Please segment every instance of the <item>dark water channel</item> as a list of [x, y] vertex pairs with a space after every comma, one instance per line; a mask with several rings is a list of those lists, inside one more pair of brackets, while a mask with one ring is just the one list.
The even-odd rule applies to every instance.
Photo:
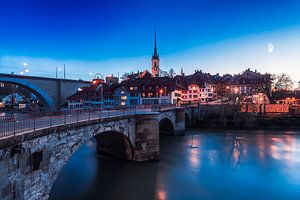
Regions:
[[97, 155], [95, 141], [91, 140], [80, 148], [71, 158], [56, 181], [50, 195], [51, 200], [81, 199], [126, 200], [148, 200], [156, 199], [160, 200], [225, 199], [243, 200], [274, 199], [300, 200], [300, 132], [273, 131], [269, 133], [248, 131], [241, 132], [207, 131], [189, 130], [186, 136], [176, 137], [163, 136], [160, 143], [161, 153], [161, 160], [157, 162], [136, 163]]

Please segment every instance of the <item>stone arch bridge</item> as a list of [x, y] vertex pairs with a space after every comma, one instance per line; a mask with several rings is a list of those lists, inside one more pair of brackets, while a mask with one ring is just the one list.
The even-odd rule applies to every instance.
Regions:
[[6, 74], [0, 73], [0, 83], [9, 83], [13, 84], [18, 85], [27, 89], [37, 96], [41, 100], [43, 105], [53, 110], [59, 107], [65, 103], [67, 98], [76, 92], [78, 88], [91, 85], [89, 81], [76, 80], [66, 79], [61, 79], [41, 77], [30, 76], [16, 75]]
[[[77, 116], [75, 121], [60, 124], [58, 120], [52, 119], [53, 124], [44, 128], [40, 126], [31, 130], [27, 129], [21, 129], [25, 131], [12, 134], [14, 135], [7, 134], [0, 136], [0, 198], [5, 200], [16, 199], [24, 199], [28, 200], [43, 199], [48, 199], [53, 184], [60, 171], [77, 149], [83, 144], [94, 137], [97, 141], [97, 148], [98, 152], [107, 154], [129, 160], [138, 161], [159, 160], [159, 134], [183, 135], [185, 131], [186, 120], [191, 120], [197, 111], [197, 108], [190, 108], [178, 108], [160, 109], [155, 111], [147, 109], [132, 112], [130, 111], [123, 114], [119, 112], [110, 115], [106, 114], [99, 117], [94, 118], [89, 115], [88, 120], [85, 112], [79, 116], [86, 116], [82, 118]], [[42, 122], [43, 118], [39, 118], [34, 124]], [[0, 131], [3, 131], [0, 125]]]

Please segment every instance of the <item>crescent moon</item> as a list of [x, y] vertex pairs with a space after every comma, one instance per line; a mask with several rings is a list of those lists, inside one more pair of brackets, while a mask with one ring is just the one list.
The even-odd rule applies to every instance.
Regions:
[[273, 53], [274, 49], [274, 45], [272, 43], [268, 43], [268, 49], [269, 53]]

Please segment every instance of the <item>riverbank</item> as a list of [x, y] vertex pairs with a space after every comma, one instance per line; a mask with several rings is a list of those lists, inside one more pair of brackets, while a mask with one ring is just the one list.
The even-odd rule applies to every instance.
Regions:
[[284, 114], [278, 115], [273, 114], [271, 115], [258, 115], [251, 113], [240, 113], [233, 115], [226, 115], [222, 114], [207, 115], [202, 119], [197, 119], [193, 126], [197, 128], [216, 129], [220, 130], [225, 129], [251, 129], [255, 130], [259, 129], [282, 130], [300, 130], [300, 115], [288, 115]]

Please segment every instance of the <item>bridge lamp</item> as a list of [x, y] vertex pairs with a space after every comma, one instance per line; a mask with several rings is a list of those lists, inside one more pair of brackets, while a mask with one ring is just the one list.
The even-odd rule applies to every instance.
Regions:
[[82, 91], [82, 88], [80, 88], [76, 89], [80, 92]]
[[23, 70], [27, 73], [29, 72], [29, 69], [27, 69]]
[[24, 75], [24, 72], [22, 71], [21, 70], [20, 75]]
[[93, 79], [92, 84], [96, 84], [97, 82], [98, 81], [94, 80]]
[[23, 64], [24, 67], [27, 67], [28, 65], [25, 61]]
[[161, 88], [159, 91], [160, 94], [163, 94], [164, 92], [163, 88], [162, 90]]

